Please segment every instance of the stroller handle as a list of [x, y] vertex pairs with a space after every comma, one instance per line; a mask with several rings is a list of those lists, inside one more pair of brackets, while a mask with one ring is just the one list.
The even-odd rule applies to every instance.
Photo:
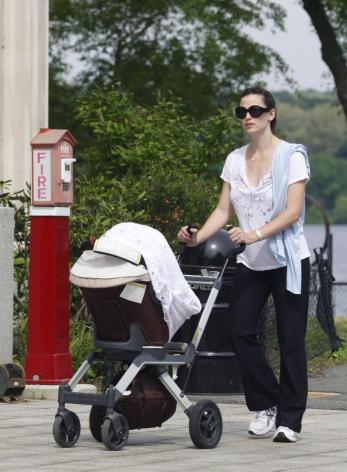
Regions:
[[[232, 260], [236, 258], [236, 256], [244, 251], [246, 246], [245, 243], [240, 243], [240, 244], [230, 249], [226, 255], [225, 262], [228, 260]], [[187, 247], [185, 243], [179, 243], [178, 254], [178, 261], [184, 256], [187, 249]], [[187, 226], [187, 230], [190, 235], [192, 234], [191, 228], [192, 229], [198, 229], [199, 225], [196, 223], [192, 223], [188, 225]]]
[[[179, 245], [178, 253], [180, 258], [184, 256], [186, 250], [186, 246], [187, 247], [185, 243], [180, 242]], [[191, 223], [187, 225], [187, 230], [190, 236], [192, 235], [192, 229], [199, 229], [200, 225], [197, 223]]]

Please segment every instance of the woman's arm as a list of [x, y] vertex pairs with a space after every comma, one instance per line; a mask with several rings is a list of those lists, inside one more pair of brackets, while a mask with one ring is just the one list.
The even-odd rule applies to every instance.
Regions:
[[200, 244], [224, 226], [230, 219], [233, 213], [233, 208], [231, 203], [229, 194], [230, 192], [230, 184], [224, 181], [218, 204], [199, 231], [192, 229], [192, 235], [189, 234], [186, 226], [181, 229], [178, 234], [178, 240], [190, 246], [194, 246]]
[[287, 201], [287, 208], [268, 223], [258, 228], [254, 228], [254, 230], [250, 232], [245, 232], [240, 228], [233, 228], [229, 231], [230, 237], [233, 242], [251, 244], [260, 241], [255, 230], [259, 230], [261, 234], [261, 239], [265, 239], [274, 235], [283, 230], [295, 222], [299, 220], [304, 203], [305, 195], [305, 184], [307, 180], [306, 179], [294, 183], [288, 186]]

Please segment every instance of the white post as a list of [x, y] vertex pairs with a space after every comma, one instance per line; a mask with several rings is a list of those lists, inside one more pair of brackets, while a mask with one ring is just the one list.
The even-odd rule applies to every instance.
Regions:
[[11, 191], [23, 190], [27, 182], [31, 182], [31, 154], [30, 141], [37, 133], [40, 128], [48, 127], [48, 14], [49, 0], [0, 0], [0, 180], [12, 180]]
[[14, 213], [13, 208], [0, 207], [0, 364], [12, 362], [13, 346], [13, 290], [14, 284], [13, 269]]

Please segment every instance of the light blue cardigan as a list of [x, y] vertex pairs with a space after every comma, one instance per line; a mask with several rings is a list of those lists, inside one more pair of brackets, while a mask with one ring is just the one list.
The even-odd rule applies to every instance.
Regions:
[[[285, 229], [270, 238], [270, 250], [278, 263], [283, 266], [287, 266], [287, 290], [295, 294], [301, 294], [301, 269], [300, 246], [300, 226], [297, 221]], [[304, 155], [306, 162], [308, 173], [310, 176], [310, 168], [306, 149], [304, 145], [289, 143], [283, 140], [279, 145], [274, 156], [272, 163], [272, 175], [273, 205], [271, 219], [274, 218], [286, 208], [287, 200], [289, 165], [289, 159], [294, 152], [299, 152]], [[304, 224], [305, 209], [304, 205], [300, 219]]]

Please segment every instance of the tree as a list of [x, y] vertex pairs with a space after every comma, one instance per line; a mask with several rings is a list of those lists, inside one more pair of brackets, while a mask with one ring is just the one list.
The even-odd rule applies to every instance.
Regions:
[[[333, 218], [334, 223], [338, 213], [338, 223], [342, 223], [341, 218], [343, 205], [345, 205], [346, 184], [347, 176], [347, 162], [330, 156], [324, 155], [310, 155], [310, 163], [312, 172], [310, 180], [308, 184], [308, 193], [313, 197], [318, 200], [322, 206]], [[346, 211], [343, 223], [346, 222]], [[338, 210], [334, 210], [336, 206], [338, 206]]]
[[284, 9], [271, 0], [164, 0], [148, 0], [144, 2], [129, 0], [51, 0], [50, 8], [51, 57], [56, 62], [65, 63], [64, 54], [73, 51], [84, 63], [78, 81], [81, 90], [97, 83], [110, 84], [118, 83], [125, 90], [132, 93], [137, 103], [144, 105], [153, 104], [158, 90], [163, 96], [172, 95], [181, 98], [187, 112], [201, 118], [212, 115], [217, 108], [241, 89], [253, 82], [256, 75], [269, 70], [273, 65], [285, 72], [287, 67], [278, 54], [267, 47], [255, 43], [247, 33], [247, 26], [263, 28], [266, 20], [270, 19], [275, 27], [283, 28]]
[[347, 121], [347, 65], [346, 61], [347, 33], [347, 5], [345, 0], [302, 0], [303, 7], [310, 17], [321, 43], [322, 58], [329, 68], [334, 78], [338, 97], [343, 109]]
[[334, 106], [330, 103], [324, 103], [308, 109], [297, 105], [289, 105], [278, 100], [277, 102], [279, 106], [278, 125], [279, 135], [290, 142], [302, 142], [306, 144], [309, 154], [314, 153], [323, 153], [327, 156], [342, 156], [347, 145], [346, 134], [346, 122], [341, 112], [340, 107]]
[[346, 223], [347, 217], [346, 219], [347, 209], [347, 195], [345, 194], [341, 194], [337, 196], [334, 209], [332, 216], [333, 222], [337, 224], [342, 223], [342, 224]]

